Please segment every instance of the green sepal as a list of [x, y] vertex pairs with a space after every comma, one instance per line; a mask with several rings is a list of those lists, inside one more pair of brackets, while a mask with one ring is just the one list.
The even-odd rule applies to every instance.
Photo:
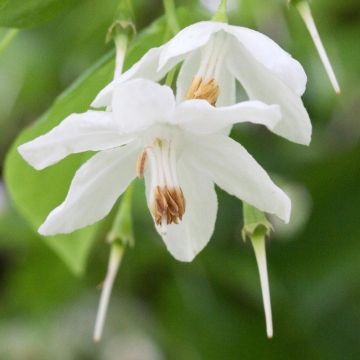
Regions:
[[134, 239], [132, 217], [132, 185], [130, 185], [124, 194], [121, 200], [119, 208], [113, 223], [112, 227], [107, 236], [107, 241], [112, 244], [117, 243], [123, 246], [134, 246], [135, 241]]
[[221, 0], [219, 4], [218, 8], [212, 19], [212, 21], [228, 23], [227, 8], [227, 0]]
[[243, 221], [244, 223], [242, 231], [242, 235], [244, 242], [248, 238], [254, 240], [260, 238], [264, 238], [270, 236], [271, 231], [273, 231], [273, 227], [271, 223], [267, 219], [265, 214], [254, 207], [244, 202], [243, 203]]
[[291, 6], [296, 6], [300, 3], [305, 2], [307, 2], [307, 0], [287, 0], [287, 2], [288, 6], [293, 5]]
[[112, 40], [116, 39], [116, 37], [120, 35], [124, 35], [130, 40], [136, 33], [136, 29], [134, 17], [132, 8], [129, 0], [121, 0], [119, 5], [115, 13], [114, 20], [108, 30], [106, 37], [106, 42], [110, 42]]

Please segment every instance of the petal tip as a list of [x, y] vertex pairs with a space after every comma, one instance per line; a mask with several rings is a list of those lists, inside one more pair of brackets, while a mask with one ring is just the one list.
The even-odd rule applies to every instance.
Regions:
[[172, 249], [164, 239], [164, 236], [162, 236], [163, 239], [166, 245], [167, 249], [174, 258], [178, 261], [185, 263], [189, 263], [193, 261], [197, 254], [195, 251], [185, 251], [179, 251], [179, 249]]
[[184, 263], [188, 263], [192, 262], [195, 258], [196, 257], [196, 253], [181, 253], [183, 254], [178, 253], [174, 253], [174, 251], [170, 251], [169, 247], [168, 250], [175, 259], [179, 261]]
[[44, 222], [38, 229], [38, 233], [43, 236], [50, 236], [51, 234], [48, 230], [46, 225]]
[[17, 150], [21, 157], [30, 165], [35, 169], [38, 170], [42, 170], [46, 167], [44, 164], [40, 163], [37, 162], [32, 155], [31, 146], [32, 145], [28, 142], [17, 147]]
[[52, 213], [50, 213], [46, 219], [38, 229], [38, 233], [43, 236], [47, 236], [45, 237], [57, 235], [63, 232], [59, 231], [56, 227], [56, 223], [55, 225], [52, 218]]
[[285, 224], [287, 224], [289, 223], [291, 218], [291, 214], [292, 206], [290, 198], [284, 193], [284, 202], [282, 208], [279, 213], [279, 217], [283, 220]]

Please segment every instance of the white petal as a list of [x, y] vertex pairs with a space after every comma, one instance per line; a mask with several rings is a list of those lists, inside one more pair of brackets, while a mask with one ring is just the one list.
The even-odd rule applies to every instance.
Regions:
[[131, 79], [140, 78], [156, 81], [161, 80], [167, 73], [168, 69], [157, 70], [159, 62], [159, 58], [164, 46], [160, 46], [162, 47], [153, 48], [148, 51], [142, 58], [120, 76], [118, 78], [116, 81], [113, 81], [104, 88], [99, 93], [95, 99], [92, 103], [92, 107], [100, 107], [107, 106], [111, 105], [114, 88], [116, 84], [131, 80]]
[[291, 209], [291, 202], [287, 195], [279, 188], [274, 184], [266, 172], [242, 146], [233, 140], [223, 135], [212, 135], [203, 138], [199, 138], [197, 150], [193, 155], [196, 159], [199, 168], [211, 177], [213, 181], [230, 194], [235, 196], [264, 212], [274, 214], [287, 223], [289, 221]]
[[201, 51], [196, 49], [192, 54], [187, 57], [181, 66], [177, 79], [176, 88], [176, 98], [177, 102], [183, 101], [186, 97], [186, 95], [194, 77], [200, 65]]
[[[201, 56], [201, 50], [195, 50], [192, 54], [187, 57], [182, 65], [177, 78], [176, 96], [177, 102], [183, 101], [186, 97], [187, 92], [191, 84], [194, 77], [199, 69]], [[234, 104], [236, 101], [236, 96], [235, 79], [233, 75], [229, 72], [226, 66], [222, 66], [220, 71], [219, 80], [219, 97], [216, 103], [216, 106], [226, 106]]]
[[174, 120], [182, 129], [201, 135], [205, 135], [214, 133], [226, 128], [230, 125], [237, 123], [249, 122], [264, 125], [272, 130], [281, 118], [281, 114], [279, 106], [275, 105], [267, 105], [259, 101], [246, 101], [231, 106], [223, 107], [216, 107], [212, 106], [205, 100], [187, 100], [177, 106], [174, 115]]
[[282, 118], [272, 131], [294, 142], [306, 145], [310, 143], [312, 129], [310, 119], [300, 97], [295, 93], [281, 80], [251, 56], [245, 48], [239, 44], [234, 44], [233, 51], [242, 62], [237, 62], [234, 57], [228, 58], [228, 65], [230, 69], [243, 86], [250, 99], [259, 100], [269, 104], [277, 104], [281, 106]]
[[234, 76], [230, 73], [227, 67], [223, 65], [221, 68], [219, 76], [219, 96], [216, 105], [218, 107], [231, 105], [236, 103], [236, 87], [235, 80]]
[[111, 105], [114, 88], [117, 81], [114, 80], [107, 85], [98, 93], [96, 97], [91, 104], [92, 107], [96, 108], [103, 107], [107, 107]]
[[119, 123], [124, 132], [140, 131], [156, 122], [166, 122], [170, 117], [175, 106], [175, 100], [173, 92], [171, 88], [167, 86], [158, 84], [149, 80], [137, 79], [116, 86], [114, 93], [112, 106], [114, 117]]
[[108, 214], [118, 198], [123, 192], [136, 175], [137, 145], [135, 143], [122, 147], [103, 151], [97, 154], [80, 167], [75, 175], [66, 198], [64, 202], [50, 213], [45, 221], [38, 230], [40, 234], [48, 236], [52, 235], [68, 233], [94, 223], [102, 219]]
[[[186, 209], [182, 221], [178, 224], [167, 225], [167, 234], [162, 236], [168, 250], [178, 261], [191, 262], [195, 257], [206, 245], [210, 239], [213, 233], [215, 225], [217, 210], [217, 198], [213, 182], [206, 176], [190, 166], [184, 160], [179, 161], [177, 167], [180, 185], [183, 191], [186, 202]], [[146, 179], [147, 191], [147, 196], [149, 200], [149, 179]]]
[[19, 152], [25, 160], [35, 168], [40, 170], [61, 160], [70, 154], [88, 151], [96, 151], [108, 149], [122, 145], [132, 140], [131, 136], [122, 134], [112, 117], [111, 112], [95, 111], [90, 111], [80, 114], [71, 114], [57, 126], [47, 133], [37, 138], [18, 147]]
[[225, 24], [219, 22], [203, 21], [191, 25], [187, 27], [182, 30], [172, 38], [169, 42], [164, 45], [164, 49], [161, 53], [159, 61], [159, 70], [166, 66], [168, 62], [176, 58], [178, 62], [182, 60], [186, 55], [195, 50], [201, 47], [206, 44], [209, 40], [212, 34], [221, 30], [225, 28]]
[[[247, 28], [235, 26], [228, 26], [226, 30], [237, 38], [249, 52], [252, 56], [270, 70], [278, 77], [298, 95], [302, 95], [304, 92], [306, 87], [307, 77], [301, 64], [272, 40], [268, 37], [261, 33]], [[236, 61], [241, 65], [241, 57], [237, 57]]]

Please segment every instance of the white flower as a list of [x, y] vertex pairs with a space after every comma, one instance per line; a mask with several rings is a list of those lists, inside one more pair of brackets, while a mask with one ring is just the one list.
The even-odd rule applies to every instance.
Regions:
[[[250, 99], [262, 101], [267, 104], [276, 104], [280, 105], [283, 117], [271, 131], [292, 141], [302, 144], [309, 144], [311, 139], [311, 122], [302, 102], [301, 97], [305, 90], [307, 78], [302, 66], [286, 52], [270, 39], [261, 33], [243, 27], [233, 26], [223, 23], [210, 21], [206, 21], [191, 25], [181, 31], [167, 43], [159, 47], [149, 50], [142, 58], [120, 77], [117, 81], [121, 82], [135, 78], [145, 78], [158, 81], [164, 77], [169, 70], [179, 63], [183, 61], [177, 81], [177, 100], [181, 101], [187, 98], [201, 98], [219, 106], [231, 105], [237, 102], [236, 91], [236, 80], [238, 80]], [[106, 106], [110, 104], [114, 85], [114, 81], [101, 91], [93, 103], [94, 107]]]
[[51, 212], [39, 229], [40, 233], [44, 235], [67, 233], [96, 222], [107, 215], [119, 197], [136, 176], [145, 177], [147, 202], [157, 228], [168, 248], [175, 258], [189, 262], [208, 242], [213, 232], [217, 210], [217, 199], [214, 187], [214, 182], [229, 193], [266, 212], [276, 215], [285, 222], [289, 221], [291, 203], [286, 194], [273, 183], [268, 175], [240, 144], [222, 134], [221, 130], [235, 123], [248, 122], [262, 124], [273, 130], [281, 116], [277, 105], [270, 106], [257, 101], [249, 101], [226, 107], [215, 108], [204, 100], [188, 100], [177, 105], [171, 88], [146, 80], [139, 79], [116, 85], [110, 111], [89, 111], [82, 114], [72, 114], [50, 132], [19, 147], [19, 151], [26, 161], [39, 170], [57, 162], [70, 154], [91, 150], [100, 151], [84, 164], [76, 173], [64, 202]]

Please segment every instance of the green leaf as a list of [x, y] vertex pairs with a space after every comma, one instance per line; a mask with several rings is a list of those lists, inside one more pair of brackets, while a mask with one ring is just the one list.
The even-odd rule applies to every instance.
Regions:
[[[86, 111], [99, 90], [107, 84], [113, 77], [114, 67], [113, 52], [111, 52], [90, 69], [55, 101], [53, 105], [46, 114], [41, 117], [33, 126], [24, 130], [18, 137], [8, 153], [5, 164], [5, 179], [11, 196], [20, 213], [28, 220], [35, 230], [39, 227], [51, 210], [61, 203], [66, 195], [72, 178], [76, 170], [91, 154], [81, 154], [73, 155], [57, 164], [42, 171], [36, 171], [21, 158], [17, 151], [17, 147], [21, 144], [47, 132], [62, 121], [65, 117], [74, 112], [81, 112]], [[68, 235], [43, 238], [46, 244], [50, 246], [66, 263], [75, 274], [82, 274], [89, 251], [95, 238], [99, 223]], [[142, 56], [149, 48], [160, 44], [165, 27], [165, 21], [162, 19], [157, 21], [139, 36], [130, 48], [128, 55], [125, 62], [128, 67]]]
[[0, 26], [18, 28], [23, 28], [36, 26], [43, 23], [60, 14], [67, 9], [79, 3], [79, 1], [69, 0], [0, 0]]
[[[62, 202], [66, 194], [72, 178], [77, 168], [88, 158], [90, 154], [82, 154], [69, 157], [58, 164], [42, 171], [37, 171], [31, 167], [19, 156], [17, 149], [19, 145], [36, 137], [48, 131], [55, 126], [69, 114], [75, 112], [81, 112], [85, 111], [101, 87], [105, 85], [111, 79], [113, 71], [113, 61], [110, 56], [106, 56], [83, 76], [63, 94], [58, 98], [48, 112], [43, 115], [33, 126], [24, 130], [16, 140], [7, 156], [5, 164], [5, 179], [12, 198], [21, 214], [28, 220], [35, 229], [42, 223], [50, 211]], [[43, 238], [46, 243], [57, 252], [75, 274], [79, 274], [83, 271], [85, 262], [98, 226], [94, 225], [69, 235], [65, 235]]]

